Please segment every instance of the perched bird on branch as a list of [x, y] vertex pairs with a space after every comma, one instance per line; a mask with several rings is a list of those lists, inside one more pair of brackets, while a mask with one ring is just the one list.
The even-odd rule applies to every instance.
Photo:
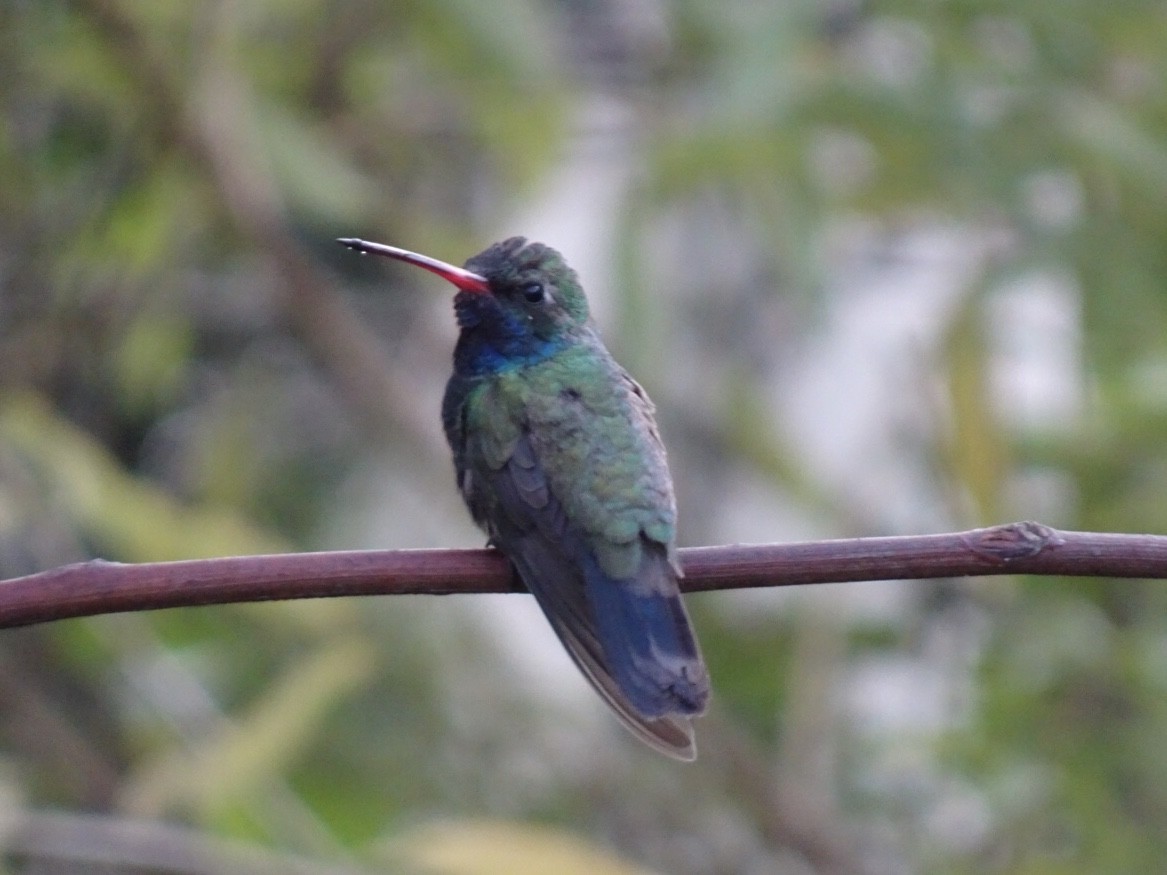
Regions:
[[578, 667], [629, 730], [657, 750], [684, 761], [696, 757], [690, 718], [704, 712], [709, 696], [709, 679], [678, 586], [675, 501], [665, 453], [647, 394], [607, 351], [592, 320], [578, 277], [555, 249], [514, 236], [470, 258], [462, 268], [398, 248], [347, 238], [339, 242], [359, 252], [383, 255], [425, 268], [457, 286], [454, 307], [460, 331], [442, 407], [443, 426], [453, 453], [457, 483], [473, 517], [515, 567]]

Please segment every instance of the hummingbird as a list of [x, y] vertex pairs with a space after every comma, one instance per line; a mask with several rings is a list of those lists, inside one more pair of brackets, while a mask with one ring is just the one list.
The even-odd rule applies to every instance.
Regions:
[[513, 236], [468, 259], [462, 268], [407, 250], [354, 238], [337, 241], [355, 251], [390, 257], [430, 271], [455, 285], [454, 310], [460, 331], [442, 404], [442, 422], [453, 456], [457, 485], [473, 518], [514, 567], [578, 668], [627, 729], [659, 752], [684, 761], [696, 758], [691, 718], [705, 712], [710, 690], [709, 678], [677, 583], [682, 574], [676, 550], [676, 505], [665, 450], [654, 417], [654, 406], [643, 389], [614, 359], [601, 340], [577, 275], [554, 248]]

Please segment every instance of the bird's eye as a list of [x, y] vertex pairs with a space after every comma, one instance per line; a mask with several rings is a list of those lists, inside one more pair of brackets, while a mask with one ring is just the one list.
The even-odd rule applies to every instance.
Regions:
[[543, 284], [538, 282], [526, 283], [522, 288], [522, 293], [525, 300], [531, 303], [538, 303], [544, 299], [545, 292]]

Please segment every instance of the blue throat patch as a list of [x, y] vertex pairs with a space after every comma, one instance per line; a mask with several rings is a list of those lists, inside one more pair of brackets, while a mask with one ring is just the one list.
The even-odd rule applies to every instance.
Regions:
[[529, 336], [520, 338], [508, 337], [491, 338], [479, 336], [473, 332], [463, 333], [456, 352], [456, 370], [478, 376], [498, 373], [537, 363], [548, 359], [567, 346], [565, 338], [542, 340]]
[[479, 296], [461, 293], [455, 297], [455, 311], [461, 331], [455, 351], [455, 370], [460, 373], [475, 376], [490, 375], [537, 363], [551, 357], [568, 345], [567, 335], [559, 334], [549, 338], [542, 338], [533, 333], [532, 324], [526, 317], [497, 306], [487, 305]]

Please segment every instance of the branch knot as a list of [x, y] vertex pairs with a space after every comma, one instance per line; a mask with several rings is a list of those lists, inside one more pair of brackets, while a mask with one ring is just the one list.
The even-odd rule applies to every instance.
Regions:
[[1023, 521], [974, 530], [966, 533], [964, 540], [970, 551], [999, 565], [1035, 556], [1048, 547], [1062, 543], [1062, 539], [1054, 529], [1034, 521]]

